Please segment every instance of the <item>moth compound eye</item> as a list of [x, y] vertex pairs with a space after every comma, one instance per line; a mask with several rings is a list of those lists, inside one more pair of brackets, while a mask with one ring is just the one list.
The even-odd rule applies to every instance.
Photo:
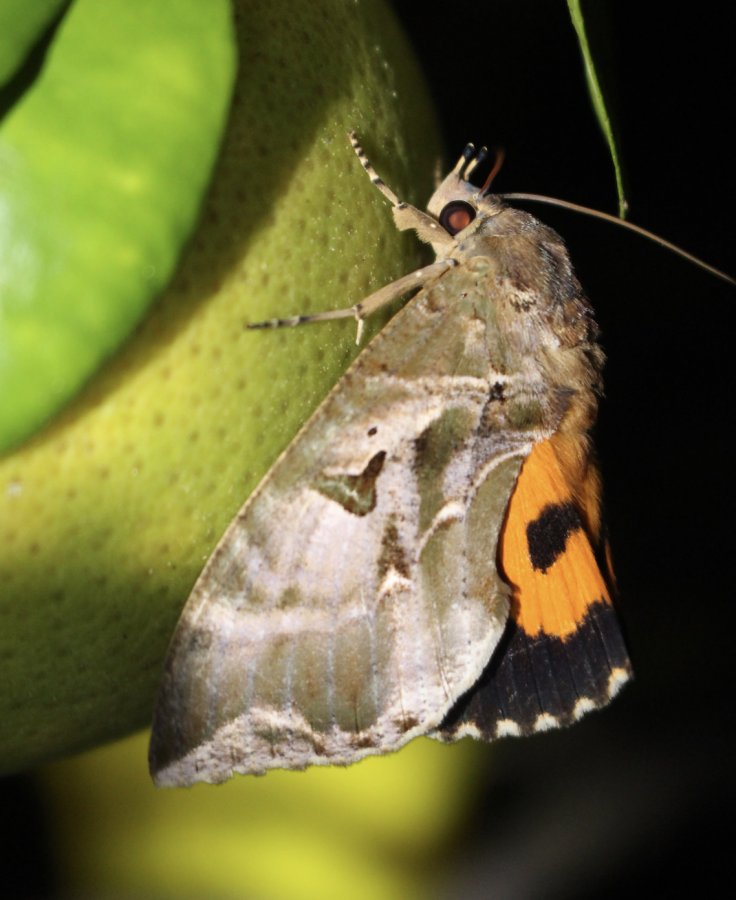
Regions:
[[468, 203], [464, 201], [452, 201], [445, 206], [442, 210], [439, 217], [440, 224], [450, 235], [454, 235], [464, 229], [473, 221], [476, 216], [476, 210]]

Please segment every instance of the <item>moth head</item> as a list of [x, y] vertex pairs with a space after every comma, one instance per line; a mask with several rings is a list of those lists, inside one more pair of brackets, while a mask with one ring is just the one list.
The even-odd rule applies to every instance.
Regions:
[[487, 156], [487, 150], [483, 146], [476, 155], [474, 144], [468, 144], [454, 168], [439, 186], [430, 200], [427, 208], [429, 213], [434, 216], [445, 231], [453, 237], [471, 227], [477, 228], [482, 219], [499, 214], [506, 207], [498, 197], [487, 193], [491, 183], [501, 166], [504, 154], [498, 153], [494, 167], [482, 188], [479, 188], [469, 182], [469, 176]]

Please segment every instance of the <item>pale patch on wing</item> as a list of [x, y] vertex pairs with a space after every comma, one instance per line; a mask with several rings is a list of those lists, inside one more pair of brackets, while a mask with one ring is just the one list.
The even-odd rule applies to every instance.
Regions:
[[541, 732], [551, 730], [560, 726], [557, 718], [547, 713], [542, 713], [537, 718], [534, 724], [534, 732]]
[[574, 720], [578, 720], [588, 713], [596, 709], [597, 708], [595, 703], [592, 699], [584, 697], [578, 700], [575, 705], [573, 711], [572, 716]]
[[[483, 740], [483, 736], [481, 732], [474, 723], [463, 723], [457, 730], [453, 736], [453, 741], [468, 737], [478, 740]], [[428, 735], [428, 736], [441, 741], [444, 740], [439, 733], [434, 732]]]
[[615, 697], [621, 689], [631, 678], [631, 673], [625, 669], [621, 668], [616, 668], [611, 673], [608, 685], [608, 694], [609, 698]]
[[496, 729], [496, 734], [498, 738], [509, 736], [521, 736], [521, 731], [520, 726], [512, 720], [508, 719], [498, 721]]
[[[451, 397], [455, 394], [459, 396], [470, 396], [474, 393], [481, 397], [485, 398], [488, 387], [488, 378], [482, 377], [437, 374], [412, 379], [412, 389], [417, 394], [436, 395], [440, 394], [447, 398]], [[366, 381], [377, 381], [381, 391], [392, 388], [404, 388], [407, 380], [399, 375], [383, 374], [379, 376], [374, 376]], [[496, 373], [493, 380], [502, 383], [507, 383], [511, 380], [509, 376], [501, 373]]]

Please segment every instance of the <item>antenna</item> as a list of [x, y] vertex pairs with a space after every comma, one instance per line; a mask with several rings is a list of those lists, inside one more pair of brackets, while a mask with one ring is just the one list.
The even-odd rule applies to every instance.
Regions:
[[657, 243], [716, 276], [736, 286], [736, 280], [718, 269], [707, 264], [701, 260], [655, 234], [641, 227], [606, 213], [566, 201], [541, 195], [522, 193], [506, 193], [497, 195], [506, 200], [524, 200], [549, 204], [601, 219], [630, 230]]

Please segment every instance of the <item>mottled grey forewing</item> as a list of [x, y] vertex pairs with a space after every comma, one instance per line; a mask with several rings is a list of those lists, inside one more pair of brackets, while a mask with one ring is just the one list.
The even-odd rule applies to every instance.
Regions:
[[224, 780], [236, 772], [261, 772], [272, 767], [302, 768], [314, 763], [349, 763], [366, 755], [396, 749], [412, 737], [435, 728], [457, 700], [480, 676], [502, 634], [507, 615], [507, 589], [496, 572], [496, 544], [505, 511], [523, 459], [536, 439], [526, 427], [508, 427], [509, 409], [522, 408], [533, 377], [525, 371], [523, 388], [517, 383], [521, 362], [513, 358], [498, 331], [494, 274], [488, 259], [471, 259], [419, 294], [370, 344], [265, 478], [228, 529], [198, 581], [185, 608], [171, 646], [156, 708], [150, 755], [151, 770], [158, 785]]

